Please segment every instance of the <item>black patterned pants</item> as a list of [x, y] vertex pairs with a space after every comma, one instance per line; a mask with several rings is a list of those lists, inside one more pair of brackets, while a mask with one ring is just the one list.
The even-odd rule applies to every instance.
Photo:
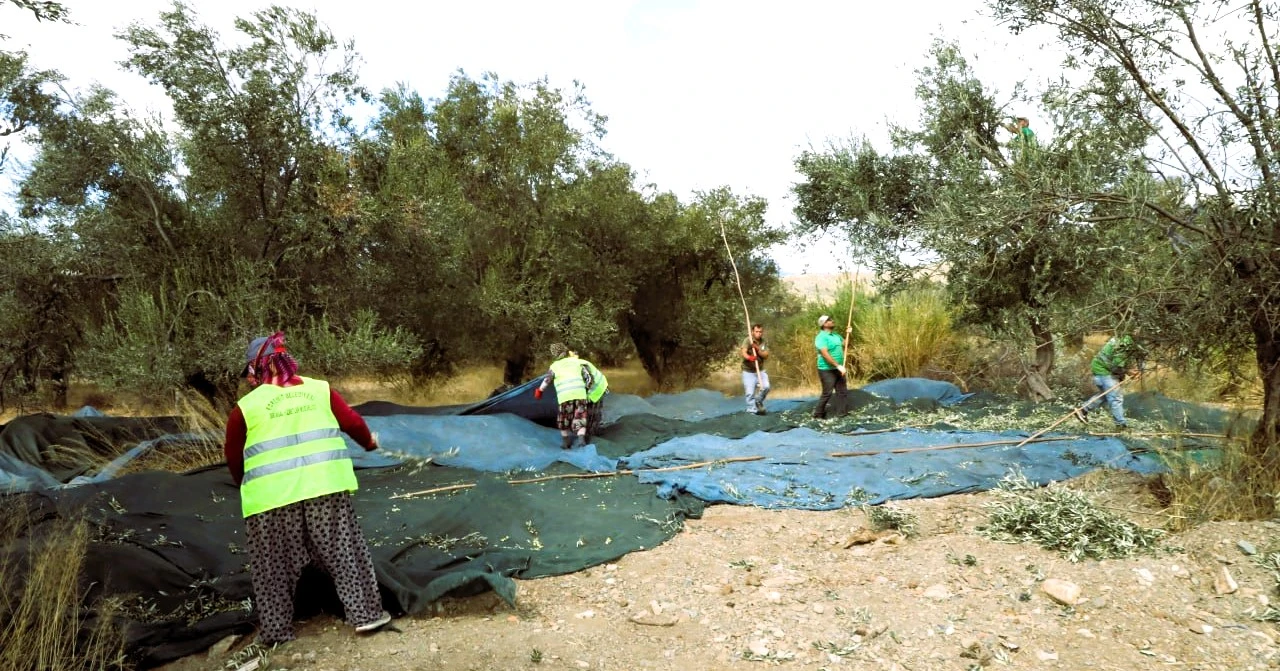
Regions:
[[259, 640], [266, 645], [295, 639], [292, 625], [296, 585], [303, 569], [312, 561], [332, 577], [348, 623], [354, 626], [370, 623], [381, 617], [383, 610], [371, 556], [358, 523], [349, 492], [342, 492], [309, 499], [254, 515], [245, 519], [248, 543], [251, 553], [254, 603], [261, 625]]

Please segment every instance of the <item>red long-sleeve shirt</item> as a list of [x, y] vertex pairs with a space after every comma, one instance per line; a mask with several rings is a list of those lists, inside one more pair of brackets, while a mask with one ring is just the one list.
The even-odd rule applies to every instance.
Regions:
[[[230, 412], [227, 420], [224, 450], [226, 461], [234, 482], [239, 486], [244, 474], [244, 451], [247, 429], [242, 411], [237, 404]], [[371, 432], [362, 417], [350, 407], [337, 391], [330, 388], [330, 407], [337, 420], [340, 429], [367, 451], [375, 449]]]

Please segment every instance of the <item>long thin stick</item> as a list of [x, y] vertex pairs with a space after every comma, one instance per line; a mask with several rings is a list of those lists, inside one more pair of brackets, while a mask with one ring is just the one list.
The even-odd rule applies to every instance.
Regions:
[[1019, 444], [1020, 446], [1046, 433], [1072, 417], [1078, 412], [1083, 409], [1094, 401], [1105, 396], [1127, 382], [1127, 380], [1136, 378], [1127, 378], [1118, 382], [1118, 383], [1092, 397], [1079, 406], [1074, 408], [1052, 424], [1038, 431]]
[[394, 495], [389, 498], [393, 499], [408, 498], [425, 495], [461, 490], [470, 489], [478, 486], [474, 483], [469, 483], [465, 484], [460, 484], [413, 492]]
[[1089, 432], [1084, 435], [1103, 437], [1113, 437], [1117, 436], [1140, 437], [1184, 437], [1205, 438], [1228, 439], [1230, 436], [1223, 434], [1175, 432], [1137, 432], [1133, 433], [1127, 432]]
[[850, 346], [852, 327], [852, 316], [854, 309], [854, 302], [855, 296], [853, 276], [851, 274], [849, 278], [850, 286], [850, 303], [845, 335], [844, 345], [842, 355], [841, 366], [847, 368], [847, 359]]
[[[717, 220], [729, 260], [734, 273], [736, 286], [744, 311], [746, 325], [747, 341], [754, 345], [752, 333], [752, 324], [741, 283], [740, 277], [732, 251], [728, 241], [723, 219], [718, 217]], [[762, 382], [758, 355], [754, 361], [756, 376], [756, 385], [754, 394], [759, 395]]]
[[[829, 457], [844, 457], [871, 456], [881, 454], [899, 454], [924, 451], [936, 451], [963, 448], [972, 448], [1002, 445], [1011, 445], [1017, 443], [1018, 447], [1029, 441], [1019, 442], [1013, 439], [1002, 440], [927, 446], [923, 447], [916, 447], [898, 448], [890, 450], [870, 450], [862, 451], [829, 453]], [[1054, 436], [1056, 437], [1038, 438], [1029, 442], [1048, 442], [1074, 440], [1074, 436]]]
[[623, 469], [609, 472], [591, 473], [565, 474], [518, 480], [509, 480], [508, 484], [527, 484], [566, 479], [584, 479], [646, 473], [666, 472], [692, 469], [723, 464], [757, 461], [766, 458], [762, 456], [748, 456], [744, 457], [735, 457], [699, 462], [678, 466], [635, 470]]

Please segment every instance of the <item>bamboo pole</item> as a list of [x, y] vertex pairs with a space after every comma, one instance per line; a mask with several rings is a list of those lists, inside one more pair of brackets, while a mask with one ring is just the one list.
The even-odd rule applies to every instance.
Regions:
[[[752, 332], [752, 324], [741, 283], [740, 275], [730, 246], [727, 237], [725, 226], [722, 218], [717, 217], [717, 221], [731, 266], [735, 277], [735, 285], [739, 294], [744, 312], [747, 341], [754, 344]], [[761, 389], [762, 379], [758, 353], [754, 362], [756, 377], [756, 385], [753, 394], [758, 399]]]
[[400, 499], [439, 493], [469, 489], [476, 487], [476, 483], [466, 483], [462, 484], [454, 485], [414, 492], [392, 495], [389, 499]]
[[1056, 427], [1072, 417], [1094, 401], [1105, 396], [1121, 386], [1131, 379], [1136, 379], [1137, 375], [1133, 378], [1128, 378], [1099, 393], [1087, 400], [1082, 404], [1074, 408], [1059, 419], [1047, 427], [1038, 431], [1017, 445], [1020, 446], [1031, 441]]
[[974, 448], [1001, 445], [1011, 445], [1016, 443], [1020, 446], [1028, 442], [1048, 442], [1074, 440], [1073, 436], [1054, 436], [1056, 437], [1038, 438], [1030, 441], [1024, 440], [1020, 442], [1014, 439], [940, 445], [936, 445], [921, 447], [896, 448], [891, 450], [872, 450], [849, 452], [839, 452], [831, 453], [827, 456], [840, 458], [844, 457], [871, 456], [881, 454], [898, 454], [925, 451], [935, 451], [964, 448]]

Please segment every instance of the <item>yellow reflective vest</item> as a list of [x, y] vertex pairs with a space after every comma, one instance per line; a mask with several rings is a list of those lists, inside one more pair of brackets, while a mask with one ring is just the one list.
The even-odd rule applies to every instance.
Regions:
[[554, 377], [554, 384], [557, 397], [557, 403], [564, 403], [577, 400], [584, 400], [588, 398], [586, 383], [582, 374], [582, 367], [586, 362], [579, 358], [572, 356], [568, 356], [551, 363], [550, 370]]
[[330, 390], [328, 382], [302, 377], [303, 383], [286, 388], [264, 383], [237, 402], [246, 422], [246, 437], [244, 454], [244, 475], [240, 489], [243, 516], [247, 517], [304, 500], [343, 491], [355, 491], [358, 487], [353, 468], [338, 422], [330, 407]]

